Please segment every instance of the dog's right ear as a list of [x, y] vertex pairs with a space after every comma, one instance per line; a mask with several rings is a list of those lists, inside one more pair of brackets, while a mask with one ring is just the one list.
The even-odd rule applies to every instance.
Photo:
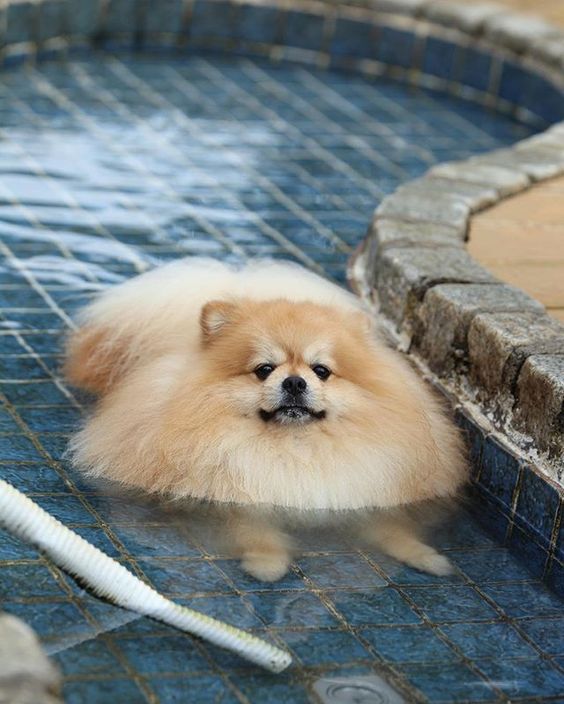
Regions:
[[207, 303], [203, 306], [200, 316], [200, 324], [204, 342], [209, 342], [219, 334], [234, 320], [238, 306], [234, 302], [215, 300]]

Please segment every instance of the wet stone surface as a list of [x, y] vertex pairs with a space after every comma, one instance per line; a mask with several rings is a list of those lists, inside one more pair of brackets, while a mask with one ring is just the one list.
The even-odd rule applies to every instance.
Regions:
[[491, 284], [496, 282], [495, 278], [472, 259], [465, 250], [458, 247], [446, 247], [438, 249], [430, 247], [414, 247], [392, 248], [385, 250], [380, 260], [378, 271], [377, 289], [382, 312], [396, 322], [405, 321], [408, 325], [413, 313], [428, 290], [437, 285], [445, 283]]
[[529, 311], [540, 316], [545, 312], [543, 306], [517, 288], [501, 284], [447, 284], [435, 286], [426, 293], [423, 303], [417, 312], [418, 322], [422, 330], [417, 345], [424, 355], [433, 371], [446, 375], [461, 363], [467, 363], [468, 353], [468, 330], [474, 317], [481, 312], [516, 312]]
[[564, 449], [564, 354], [556, 355], [533, 355], [526, 360], [520, 372], [517, 384], [517, 414], [520, 421], [526, 421], [526, 427], [532, 429], [535, 439], [543, 450], [547, 449], [555, 455], [562, 454]]
[[[60, 344], [76, 310], [96, 291], [168, 259], [201, 254], [237, 261], [254, 256], [289, 257], [343, 283], [347, 257], [364, 236], [375, 206], [401, 183], [421, 175], [430, 165], [509, 145], [529, 132], [506, 119], [431, 92], [408, 91], [397, 84], [293, 66], [207, 56], [180, 60], [150, 58], [87, 60], [4, 73], [0, 94], [0, 340], [0, 474], [90, 541], [181, 602], [275, 640], [292, 651], [296, 665], [281, 676], [268, 675], [225, 652], [93, 597], [29, 546], [0, 533], [0, 582], [3, 609], [29, 622], [63, 672], [66, 704], [104, 702], [316, 702], [312, 684], [321, 679], [382, 676], [408, 701], [503, 701], [527, 695], [534, 680], [536, 701], [563, 695], [561, 602], [463, 512], [435, 540], [457, 567], [453, 576], [435, 579], [353, 546], [340, 533], [302, 536], [303, 554], [281, 582], [269, 585], [251, 579], [209, 540], [209, 531], [193, 515], [179, 519], [147, 499], [109, 496], [105, 487], [91, 486], [63, 460], [68, 434], [77, 426], [88, 402], [60, 380]], [[520, 670], [532, 675], [523, 681], [514, 674]]]
[[564, 345], [564, 333], [561, 325], [554, 318], [526, 309], [522, 312], [509, 313], [505, 312], [480, 314], [474, 318], [468, 333], [468, 350], [472, 373], [479, 381], [479, 386], [487, 393], [495, 394], [511, 390], [515, 382], [521, 366], [528, 356], [536, 354], [560, 354]]

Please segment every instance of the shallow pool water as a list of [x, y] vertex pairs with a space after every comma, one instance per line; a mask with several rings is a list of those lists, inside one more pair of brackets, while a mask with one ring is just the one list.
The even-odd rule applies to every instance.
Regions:
[[38, 631], [66, 674], [66, 702], [318, 702], [311, 686], [320, 677], [354, 678], [380, 672], [412, 702], [555, 701], [564, 695], [563, 605], [462, 511], [436, 539], [458, 568], [454, 577], [428, 577], [320, 530], [309, 538], [289, 575], [277, 584], [264, 585], [243, 574], [235, 561], [208, 541], [202, 521], [176, 519], [148, 500], [114, 495], [84, 482], [62, 458], [69, 432], [77, 425], [87, 402], [60, 380], [60, 344], [76, 310], [98, 290], [165, 261], [187, 255], [207, 255], [235, 261], [255, 256], [290, 257], [343, 284], [347, 258], [363, 237], [375, 205], [387, 193], [439, 161], [457, 159], [511, 143], [530, 134], [528, 128], [464, 102], [390, 82], [308, 68], [209, 55], [182, 59], [106, 57], [5, 72], [0, 92], [0, 392], [5, 403], [0, 413], [0, 475], [26, 492], [56, 516], [164, 592], [199, 609], [268, 636], [294, 651], [296, 665], [282, 676], [267, 675], [225, 653], [92, 597], [28, 546], [0, 533], [0, 592], [4, 609], [22, 616]]

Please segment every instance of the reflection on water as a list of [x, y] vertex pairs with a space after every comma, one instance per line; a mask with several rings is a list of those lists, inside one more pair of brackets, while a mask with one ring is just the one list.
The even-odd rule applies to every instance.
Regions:
[[[403, 511], [360, 510], [334, 511], [284, 509], [277, 507], [232, 505], [189, 499], [180, 500], [146, 495], [103, 480], [88, 480], [92, 494], [88, 490], [88, 501], [105, 524], [109, 525], [122, 553], [136, 558], [231, 559], [240, 560], [239, 571], [248, 572], [255, 581], [277, 581], [292, 571], [291, 564], [309, 555], [316, 555], [365, 551], [394, 553], [394, 546], [386, 541], [395, 539], [401, 541], [406, 533], [414, 542], [414, 548], [434, 552], [427, 542], [433, 543], [438, 535], [444, 539], [455, 524], [458, 509], [453, 503], [435, 502]], [[418, 558], [406, 555], [393, 555], [408, 562]], [[271, 568], [278, 567], [278, 572], [268, 572], [269, 558]], [[429, 572], [434, 571], [423, 564], [420, 568]], [[261, 557], [266, 561], [261, 574]], [[390, 556], [384, 558], [390, 564]]]
[[376, 203], [399, 184], [418, 175], [437, 161], [460, 158], [509, 143], [530, 133], [530, 129], [497, 115], [485, 115], [481, 109], [427, 92], [409, 91], [382, 79], [376, 82], [357, 76], [240, 59], [191, 56], [179, 61], [139, 56], [127, 61], [112, 58], [76, 61], [70, 65], [44, 64], [23, 76], [19, 71], [5, 72], [0, 90], [2, 141], [0, 152], [0, 221], [7, 260], [16, 262], [43, 286], [65, 285], [92, 291], [154, 266], [156, 262], [189, 254], [241, 260], [256, 255], [289, 257], [342, 282], [347, 256], [363, 237]]
[[[103, 480], [87, 479], [90, 488], [88, 500], [104, 521], [115, 527], [118, 533], [125, 534], [132, 547], [135, 542], [136, 555], [167, 554], [174, 556], [187, 556], [197, 549], [210, 556], [221, 555], [235, 557], [234, 548], [229, 538], [233, 536], [233, 522], [237, 519], [255, 526], [270, 524], [287, 533], [298, 550], [349, 549], [351, 536], [364, 512], [343, 512], [339, 514], [321, 511], [300, 512], [276, 508], [235, 506], [190, 499], [179, 500], [146, 495]], [[95, 491], [96, 495], [90, 495], [90, 491]], [[194, 546], [191, 553], [189, 546]]]

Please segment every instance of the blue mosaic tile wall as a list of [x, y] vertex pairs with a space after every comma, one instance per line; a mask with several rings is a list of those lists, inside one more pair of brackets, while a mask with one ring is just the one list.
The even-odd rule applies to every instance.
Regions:
[[187, 255], [205, 254], [235, 261], [262, 255], [294, 259], [343, 284], [347, 257], [362, 238], [373, 209], [382, 196], [438, 161], [461, 158], [527, 137], [530, 128], [430, 91], [408, 90], [392, 82], [242, 58], [203, 56], [179, 59], [97, 57], [5, 73], [0, 88], [0, 397], [0, 475], [160, 590], [182, 602], [260, 633], [292, 649], [297, 664], [283, 676], [266, 675], [231, 655], [92, 597], [40, 554], [4, 533], [0, 533], [0, 595], [3, 609], [19, 615], [35, 628], [65, 674], [65, 696], [68, 703], [121, 702], [316, 702], [311, 684], [320, 676], [345, 677], [381, 673], [412, 702], [555, 702], [564, 700], [564, 614], [561, 601], [463, 510], [436, 539], [458, 568], [454, 577], [430, 577], [348, 544], [342, 536], [314, 535], [286, 578], [273, 586], [255, 582], [212, 545], [200, 516], [179, 516], [145, 499], [113, 495], [84, 481], [62, 457], [69, 434], [88, 404], [60, 379], [60, 344], [75, 312], [97, 291], [163, 261]]
[[539, 126], [564, 119], [564, 94], [561, 75], [557, 69], [541, 65], [521, 50], [515, 52], [502, 41], [492, 41], [482, 36], [477, 22], [470, 37], [449, 28], [425, 20], [425, 9], [402, 4], [401, 0], [371, 4], [362, 0], [306, 1], [294, 6], [275, 0], [160, 0], [152, 3], [144, 0], [8, 0], [0, 9], [0, 64], [11, 66], [36, 59], [82, 52], [93, 45], [115, 50], [139, 49], [170, 52], [218, 51], [344, 68], [371, 75], [391, 74], [397, 80], [436, 87], [504, 112], [515, 113]]
[[564, 596], [564, 531], [562, 527], [564, 499], [556, 487], [542, 478], [525, 460], [520, 459], [502, 438], [484, 431], [465, 409], [459, 408], [454, 415], [470, 447], [472, 490], [475, 500], [472, 504], [473, 513], [496, 539], [506, 546], [524, 562], [532, 575], [542, 579], [559, 595]]

